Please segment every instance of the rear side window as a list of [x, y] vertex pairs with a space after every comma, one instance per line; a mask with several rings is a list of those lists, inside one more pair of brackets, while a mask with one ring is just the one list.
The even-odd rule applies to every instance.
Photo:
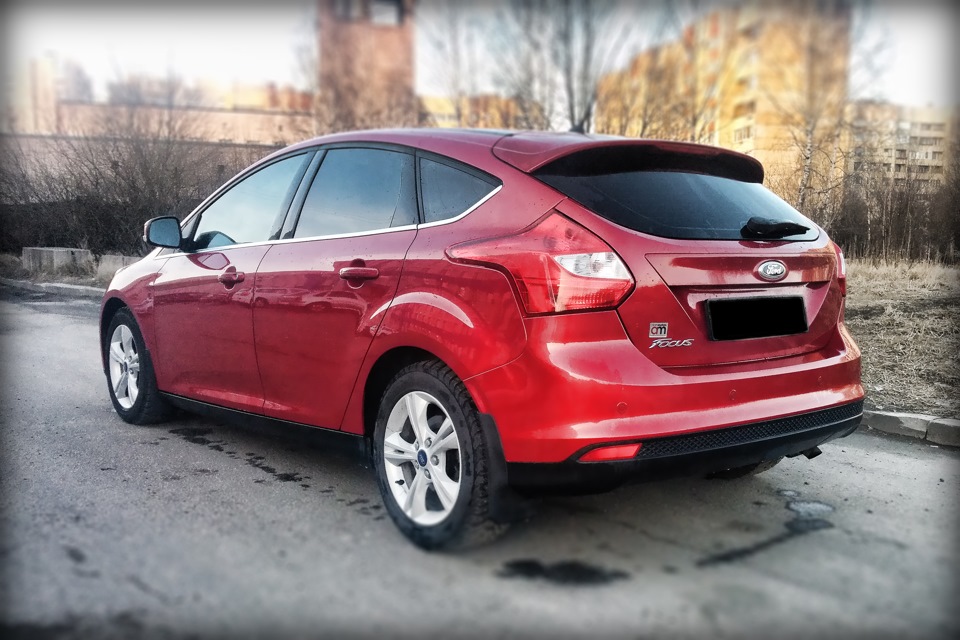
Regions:
[[568, 171], [552, 174], [549, 167], [536, 173], [539, 179], [601, 216], [629, 229], [661, 237], [683, 239], [742, 240], [741, 230], [752, 216], [783, 222], [793, 222], [809, 228], [804, 233], [788, 236], [783, 240], [802, 241], [817, 239], [817, 227], [787, 203], [758, 183], [696, 173], [648, 170], [607, 171], [585, 175], [571, 175]]
[[414, 157], [406, 153], [375, 149], [334, 149], [327, 152], [305, 199], [294, 236], [298, 238], [365, 232], [416, 223], [416, 193], [414, 179]]
[[491, 179], [485, 179], [478, 176], [426, 158], [420, 158], [420, 174], [424, 219], [425, 223], [435, 222], [453, 218], [467, 211], [500, 185]]

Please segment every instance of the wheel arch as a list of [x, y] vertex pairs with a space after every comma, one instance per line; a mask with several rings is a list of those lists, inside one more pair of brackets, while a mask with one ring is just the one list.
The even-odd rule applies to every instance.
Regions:
[[430, 351], [418, 347], [406, 346], [392, 348], [380, 355], [371, 367], [364, 381], [362, 400], [362, 417], [363, 435], [368, 439], [372, 437], [379, 408], [379, 402], [388, 384], [401, 369], [415, 362], [435, 360], [449, 367], [449, 364]]
[[115, 296], [109, 298], [103, 302], [100, 317], [99, 330], [101, 350], [100, 348], [103, 369], [106, 371], [107, 365], [107, 357], [103, 345], [107, 331], [113, 318], [120, 309], [129, 308], [127, 304], [121, 299]]

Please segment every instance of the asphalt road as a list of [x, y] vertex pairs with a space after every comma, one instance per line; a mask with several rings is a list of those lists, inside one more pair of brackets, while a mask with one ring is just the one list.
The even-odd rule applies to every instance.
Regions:
[[421, 552], [404, 540], [384, 513], [371, 471], [358, 459], [279, 432], [250, 431], [188, 416], [154, 428], [125, 425], [112, 411], [98, 359], [95, 302], [65, 300], [0, 291], [0, 355], [2, 359], [2, 537], [0, 541], [0, 633], [4, 638], [139, 637], [592, 637], [955, 637], [960, 630], [957, 581], [960, 454], [924, 443], [861, 432], [823, 447], [820, 458], [787, 460], [765, 475], [736, 481], [685, 479], [624, 487], [605, 495], [544, 500], [532, 518], [490, 546], [459, 554]]

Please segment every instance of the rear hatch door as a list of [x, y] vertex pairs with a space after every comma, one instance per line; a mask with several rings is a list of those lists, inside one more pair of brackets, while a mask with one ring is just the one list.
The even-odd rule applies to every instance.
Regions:
[[843, 298], [836, 281], [836, 254], [821, 229], [763, 186], [755, 161], [739, 154], [708, 148], [715, 155], [698, 155], [698, 146], [662, 148], [639, 145], [591, 148], [555, 160], [535, 170], [532, 174], [569, 197], [556, 209], [598, 234], [620, 255], [637, 280], [636, 290], [617, 308], [632, 342], [651, 360], [662, 367], [697, 367], [748, 362], [798, 355], [822, 349], [836, 330]]

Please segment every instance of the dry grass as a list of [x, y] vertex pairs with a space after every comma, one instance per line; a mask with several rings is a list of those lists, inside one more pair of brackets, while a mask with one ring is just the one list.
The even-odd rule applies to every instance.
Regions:
[[4, 253], [0, 255], [0, 277], [15, 279], [25, 279], [29, 276], [29, 272], [23, 268], [19, 257], [9, 254]]
[[960, 417], [960, 317], [960, 269], [931, 263], [904, 263], [872, 265], [867, 262], [850, 261], [846, 321], [863, 353], [863, 378], [868, 394], [868, 401], [878, 409], [926, 413], [949, 417]]

